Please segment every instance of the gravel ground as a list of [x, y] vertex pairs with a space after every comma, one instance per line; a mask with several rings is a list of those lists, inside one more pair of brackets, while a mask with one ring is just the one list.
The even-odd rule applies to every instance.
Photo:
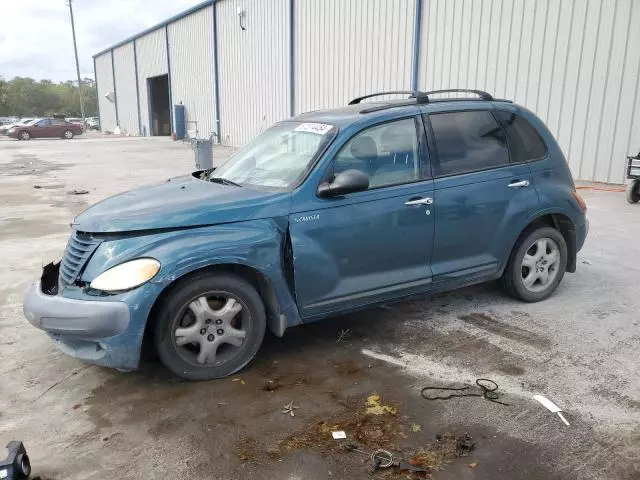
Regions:
[[[289, 330], [283, 339], [269, 338], [253, 364], [236, 377], [215, 382], [185, 383], [172, 378], [156, 361], [145, 362], [140, 371], [126, 374], [87, 365], [62, 355], [41, 332], [27, 324], [21, 312], [23, 293], [39, 274], [42, 264], [59, 258], [67, 241], [70, 220], [87, 206], [120, 191], [191, 171], [194, 155], [187, 145], [167, 139], [112, 138], [93, 135], [73, 140], [0, 141], [0, 249], [5, 264], [0, 273], [0, 442], [23, 439], [34, 463], [34, 474], [46, 479], [159, 478], [371, 478], [362, 455], [346, 453], [324, 441], [293, 447], [325, 421], [349, 426], [371, 447], [386, 446], [407, 455], [433, 447], [436, 434], [472, 434], [477, 448], [467, 457], [449, 459], [432, 478], [511, 479], [515, 478], [640, 479], [640, 314], [640, 241], [640, 207], [626, 204], [623, 193], [584, 189], [592, 228], [574, 274], [567, 274], [556, 295], [541, 304], [523, 304], [506, 297], [491, 283], [432, 297], [424, 297]], [[498, 382], [506, 407], [474, 397], [437, 401], [422, 400], [419, 389], [426, 385], [457, 386], [472, 383], [479, 376]], [[399, 411], [375, 424], [347, 422], [363, 415], [365, 398], [375, 392]], [[566, 410], [571, 428], [530, 399], [535, 392], [547, 395]], [[299, 407], [294, 418], [280, 413], [281, 405], [292, 401]], [[213, 154], [219, 163], [231, 150], [218, 147]], [[338, 334], [347, 328], [349, 334], [337, 343]], [[75, 195], [72, 190], [88, 190], [87, 194]], [[384, 471], [380, 478], [397, 478]]]

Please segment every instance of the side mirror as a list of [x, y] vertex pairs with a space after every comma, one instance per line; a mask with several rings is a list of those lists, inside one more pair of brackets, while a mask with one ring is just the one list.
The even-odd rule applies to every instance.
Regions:
[[368, 189], [369, 185], [369, 177], [364, 173], [358, 170], [352, 169], [341, 172], [336, 176], [331, 183], [326, 182], [321, 184], [318, 189], [318, 195], [322, 197], [328, 197], [339, 196]]

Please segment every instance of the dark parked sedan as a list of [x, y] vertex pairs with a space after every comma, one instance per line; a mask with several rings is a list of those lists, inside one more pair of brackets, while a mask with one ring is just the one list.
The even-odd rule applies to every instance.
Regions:
[[32, 138], [56, 138], [71, 139], [76, 135], [81, 135], [84, 131], [83, 126], [69, 122], [62, 119], [52, 118], [45, 118], [37, 120], [25, 125], [16, 126], [8, 131], [8, 137], [15, 138], [21, 140], [28, 140]]

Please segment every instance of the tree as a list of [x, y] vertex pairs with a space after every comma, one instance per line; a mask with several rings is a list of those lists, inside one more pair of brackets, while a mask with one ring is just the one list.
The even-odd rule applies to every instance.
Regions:
[[[81, 116], [77, 82], [70, 81], [55, 83], [47, 79], [43, 79], [39, 81], [26, 77], [16, 77], [11, 80], [7, 81], [0, 77], [0, 116], [15, 116], [19, 117], [48, 116], [55, 114], [59, 114], [69, 117], [77, 117]], [[82, 94], [85, 105], [86, 116], [97, 116], [97, 99], [95, 83], [92, 79], [86, 78], [82, 82]]]

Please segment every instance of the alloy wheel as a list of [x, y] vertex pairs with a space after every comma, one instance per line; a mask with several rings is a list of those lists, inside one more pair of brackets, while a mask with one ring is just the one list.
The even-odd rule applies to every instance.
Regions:
[[561, 259], [559, 246], [552, 238], [540, 238], [533, 243], [524, 255], [521, 268], [522, 280], [525, 288], [531, 292], [538, 293], [548, 288], [555, 280], [558, 274]]
[[247, 328], [251, 320], [249, 310], [239, 299], [230, 294], [221, 292], [214, 292], [195, 298], [189, 303], [176, 320], [173, 334], [174, 344], [180, 356], [191, 364], [202, 366], [222, 363], [236, 356], [240, 351], [247, 335]]

